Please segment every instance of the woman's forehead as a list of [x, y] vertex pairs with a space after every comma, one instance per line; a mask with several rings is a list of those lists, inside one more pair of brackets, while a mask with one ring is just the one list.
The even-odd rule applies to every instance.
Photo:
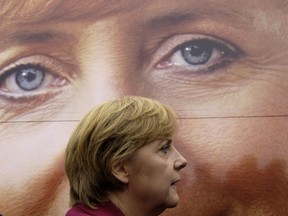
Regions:
[[[237, 10], [242, 11], [241, 7], [254, 7], [256, 4], [249, 1], [240, 4], [234, 1], [230, 1], [220, 0], [216, 2], [211, 0], [196, 1], [194, 0], [180, 0], [176, 1], [172, 0], [152, 0], [154, 1], [145, 0], [87, 0], [79, 2], [78, 0], [27, 0], [23, 1], [13, 0], [0, 1], [0, 18], [3, 22], [7, 21], [25, 23], [30, 22], [34, 22], [65, 21], [90, 20], [98, 19], [109, 16], [126, 13], [136, 10], [140, 12], [142, 7], [146, 7], [152, 13], [159, 13], [162, 11], [174, 9], [182, 7], [187, 9], [192, 8], [198, 11], [211, 7], [218, 10], [222, 8], [227, 8], [224, 10]], [[275, 1], [261, 0], [267, 4], [267, 9], [272, 8], [284, 8], [287, 4], [288, 0], [273, 0]]]
[[89, 0], [81, 1], [81, 3], [77, 0], [28, 0], [24, 1], [12, 0], [0, 1], [0, 18], [9, 21], [13, 22], [17, 21], [28, 22], [37, 22], [61, 20], [69, 20], [71, 21], [88, 19], [95, 18], [112, 15], [116, 15], [118, 13], [122, 13], [126, 11], [132, 10], [144, 4], [145, 0], [141, 1], [135, 0], [127, 0], [123, 1], [113, 0]]

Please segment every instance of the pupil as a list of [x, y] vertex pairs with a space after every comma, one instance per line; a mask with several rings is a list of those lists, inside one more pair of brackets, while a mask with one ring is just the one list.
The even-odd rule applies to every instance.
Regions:
[[34, 80], [36, 78], [35, 71], [27, 70], [28, 71], [24, 70], [22, 74], [25, 79], [26, 77], [26, 80], [30, 82]]
[[203, 49], [202, 50], [199, 46], [195, 45], [190, 48], [189, 49], [190, 54], [193, 56], [198, 56], [202, 54], [204, 52]]

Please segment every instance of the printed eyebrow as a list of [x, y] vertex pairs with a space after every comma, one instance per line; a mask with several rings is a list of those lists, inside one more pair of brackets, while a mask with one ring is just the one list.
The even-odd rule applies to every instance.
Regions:
[[175, 13], [161, 17], [157, 17], [149, 21], [149, 27], [154, 28], [158, 28], [170, 26], [178, 24], [182, 22], [184, 22], [188, 20], [192, 20], [195, 18], [194, 14], [182, 14]]
[[24, 32], [16, 32], [11, 35], [9, 40], [9, 43], [18, 44], [24, 44], [43, 43], [51, 41], [67, 41], [71, 36], [58, 32], [47, 31], [37, 32], [28, 31]]
[[150, 20], [148, 24], [150, 28], [163, 28], [173, 26], [181, 23], [194, 21], [205, 18], [211, 18], [215, 19], [216, 18], [229, 19], [229, 20], [233, 19], [233, 22], [238, 20], [239, 21], [243, 20], [243, 15], [239, 12], [231, 10], [228, 9], [230, 8], [220, 8], [222, 9], [212, 8], [213, 9], [208, 8], [202, 9], [204, 8], [195, 8], [189, 10], [178, 12], [174, 12], [164, 16], [160, 16]]
[[54, 34], [53, 34], [49, 32], [42, 32], [38, 33], [23, 33], [15, 35], [12, 39], [17, 42], [26, 44], [29, 43], [33, 43], [37, 42], [39, 43], [44, 42], [50, 40], [54, 38]]

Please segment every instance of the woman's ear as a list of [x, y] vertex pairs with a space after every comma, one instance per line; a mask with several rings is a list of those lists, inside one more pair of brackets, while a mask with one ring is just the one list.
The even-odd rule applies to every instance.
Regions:
[[128, 170], [127, 170], [125, 165], [122, 163], [114, 163], [112, 166], [112, 172], [113, 176], [121, 182], [125, 184], [128, 184], [129, 182], [129, 174]]

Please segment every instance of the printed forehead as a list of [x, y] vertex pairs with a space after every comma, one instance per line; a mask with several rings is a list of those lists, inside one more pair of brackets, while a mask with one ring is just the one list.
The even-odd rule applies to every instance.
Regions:
[[132, 10], [140, 6], [145, 1], [129, 0], [122, 1], [114, 0], [89, 0], [81, 1], [81, 3], [77, 0], [27, 0], [23, 1], [13, 0], [6, 0], [0, 2], [0, 18], [4, 23], [4, 21], [25, 23], [26, 22], [43, 22], [56, 21], [63, 20], [61, 21], [70, 20], [68, 21], [82, 20], [112, 15], [116, 15], [118, 13], [122, 13], [126, 11]]
[[[15, 0], [4, 0], [0, 2], [0, 20], [4, 22], [31, 23], [55, 21], [71, 21], [97, 19], [112, 15], [116, 15], [119, 13], [123, 13], [140, 8], [146, 5], [152, 6], [157, 8], [158, 12], [164, 8], [169, 8], [170, 6], [173, 8], [183, 5], [185, 7], [190, 6], [195, 8], [212, 5], [214, 9], [220, 7], [225, 7], [238, 10], [240, 5], [239, 2], [220, 0], [216, 2], [211, 0], [196, 1], [194, 0], [179, 0], [176, 4], [174, 0], [155, 0], [151, 1], [147, 0], [87, 0], [79, 2], [79, 0], [25, 0], [21, 1]], [[278, 9], [287, 10], [288, 0], [277, 0], [269, 1], [257, 0], [252, 2], [246, 0], [243, 6], [248, 7], [249, 4], [252, 8], [260, 3], [263, 5], [267, 4], [271, 6]]]

